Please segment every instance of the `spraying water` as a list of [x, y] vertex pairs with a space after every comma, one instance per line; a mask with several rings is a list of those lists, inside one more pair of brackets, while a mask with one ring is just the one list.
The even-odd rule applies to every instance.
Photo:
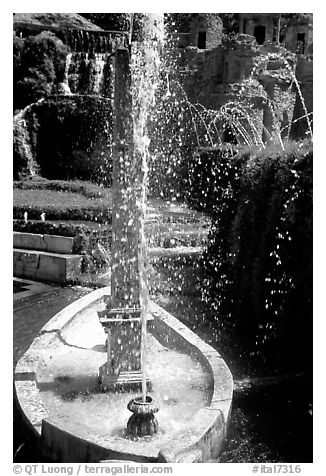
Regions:
[[142, 380], [142, 402], [146, 403], [146, 372], [147, 338], [148, 292], [147, 278], [145, 268], [145, 241], [144, 228], [146, 209], [146, 194], [148, 171], [147, 160], [150, 141], [148, 134], [148, 119], [152, 108], [155, 102], [155, 92], [158, 82], [158, 76], [160, 64], [159, 47], [163, 40], [164, 34], [163, 15], [145, 14], [141, 20], [142, 41], [134, 45], [132, 53], [132, 63], [131, 67], [132, 75], [133, 110], [133, 134], [134, 158], [136, 165], [135, 187], [137, 191], [136, 205], [138, 218], [139, 235], [138, 250], [141, 320], [141, 358]]

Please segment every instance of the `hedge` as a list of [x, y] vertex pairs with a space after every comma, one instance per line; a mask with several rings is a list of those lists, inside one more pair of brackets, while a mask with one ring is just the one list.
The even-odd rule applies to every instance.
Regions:
[[34, 205], [29, 207], [23, 206], [13, 206], [13, 217], [16, 219], [22, 218], [27, 211], [28, 215], [28, 218], [34, 220], [39, 220], [42, 213], [45, 213], [46, 219], [49, 220], [64, 220], [87, 221], [96, 221], [94, 222], [109, 224], [112, 219], [111, 210], [105, 208], [97, 205], [91, 206], [74, 208], [70, 207], [46, 206], [41, 205], [41, 206]]
[[197, 162], [192, 179], [194, 199], [194, 203], [212, 216], [213, 222], [209, 237], [209, 243], [204, 257], [205, 273], [203, 284], [203, 298], [211, 303], [217, 312], [218, 324], [229, 326], [246, 338], [247, 346], [246, 351], [256, 355], [264, 361], [294, 369], [311, 370], [312, 320], [312, 163], [313, 155], [311, 143], [307, 142], [300, 143], [287, 143], [284, 152], [272, 146], [263, 150], [245, 150], [235, 155], [235, 150], [230, 150], [228, 154], [220, 150], [201, 151], [197, 157]]

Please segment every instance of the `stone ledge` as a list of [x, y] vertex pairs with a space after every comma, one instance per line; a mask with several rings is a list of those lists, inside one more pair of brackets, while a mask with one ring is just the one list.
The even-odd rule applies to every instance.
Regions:
[[68, 280], [76, 277], [80, 272], [82, 259], [81, 255], [50, 253], [50, 252], [20, 249], [13, 249], [13, 272], [15, 277], [25, 278], [40, 281], [64, 283]]
[[14, 248], [33, 250], [43, 251], [62, 254], [72, 254], [73, 246], [73, 237], [67, 237], [54, 235], [38, 234], [18, 232], [13, 231], [13, 244]]

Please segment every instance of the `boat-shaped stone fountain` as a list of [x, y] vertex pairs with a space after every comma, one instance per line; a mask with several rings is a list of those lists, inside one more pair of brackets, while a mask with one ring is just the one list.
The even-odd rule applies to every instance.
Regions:
[[111, 285], [94, 291], [66, 307], [48, 322], [19, 361], [15, 370], [15, 389], [20, 408], [44, 455], [54, 461], [65, 462], [96, 462], [123, 460], [142, 462], [204, 462], [218, 457], [225, 438], [232, 400], [233, 384], [232, 376], [225, 362], [217, 352], [174, 317], [149, 299], [146, 276], [146, 250], [144, 236], [148, 143], [146, 121], [153, 100], [159, 59], [158, 52], [163, 22], [159, 15], [148, 14], [143, 17], [142, 36], [136, 50], [118, 49], [115, 55], [114, 136], [113, 158], [112, 263]]

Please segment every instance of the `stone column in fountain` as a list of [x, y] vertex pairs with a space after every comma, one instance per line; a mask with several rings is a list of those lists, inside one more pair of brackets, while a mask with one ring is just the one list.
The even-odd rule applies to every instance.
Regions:
[[107, 309], [99, 314], [100, 320], [108, 335], [107, 342], [107, 362], [100, 367], [99, 376], [103, 390], [108, 390], [120, 387], [141, 386], [142, 381], [140, 353], [141, 341], [141, 313], [147, 308], [148, 293], [145, 266], [146, 260], [146, 250], [144, 234], [147, 170], [147, 159], [149, 140], [147, 133], [147, 119], [154, 101], [155, 85], [157, 81], [158, 57], [157, 50], [163, 23], [159, 15], [141, 15], [140, 41], [132, 45], [131, 56], [128, 49], [118, 49], [115, 56], [115, 75], [113, 149], [112, 218], [112, 254], [111, 299]]
[[114, 106], [113, 153], [112, 202], [112, 254], [111, 303], [112, 308], [125, 310], [139, 308], [139, 258], [138, 254], [139, 232], [138, 223], [139, 219], [136, 207], [137, 199], [135, 185], [136, 173], [134, 157], [131, 80], [129, 50], [121, 49], [116, 51], [116, 69]]

